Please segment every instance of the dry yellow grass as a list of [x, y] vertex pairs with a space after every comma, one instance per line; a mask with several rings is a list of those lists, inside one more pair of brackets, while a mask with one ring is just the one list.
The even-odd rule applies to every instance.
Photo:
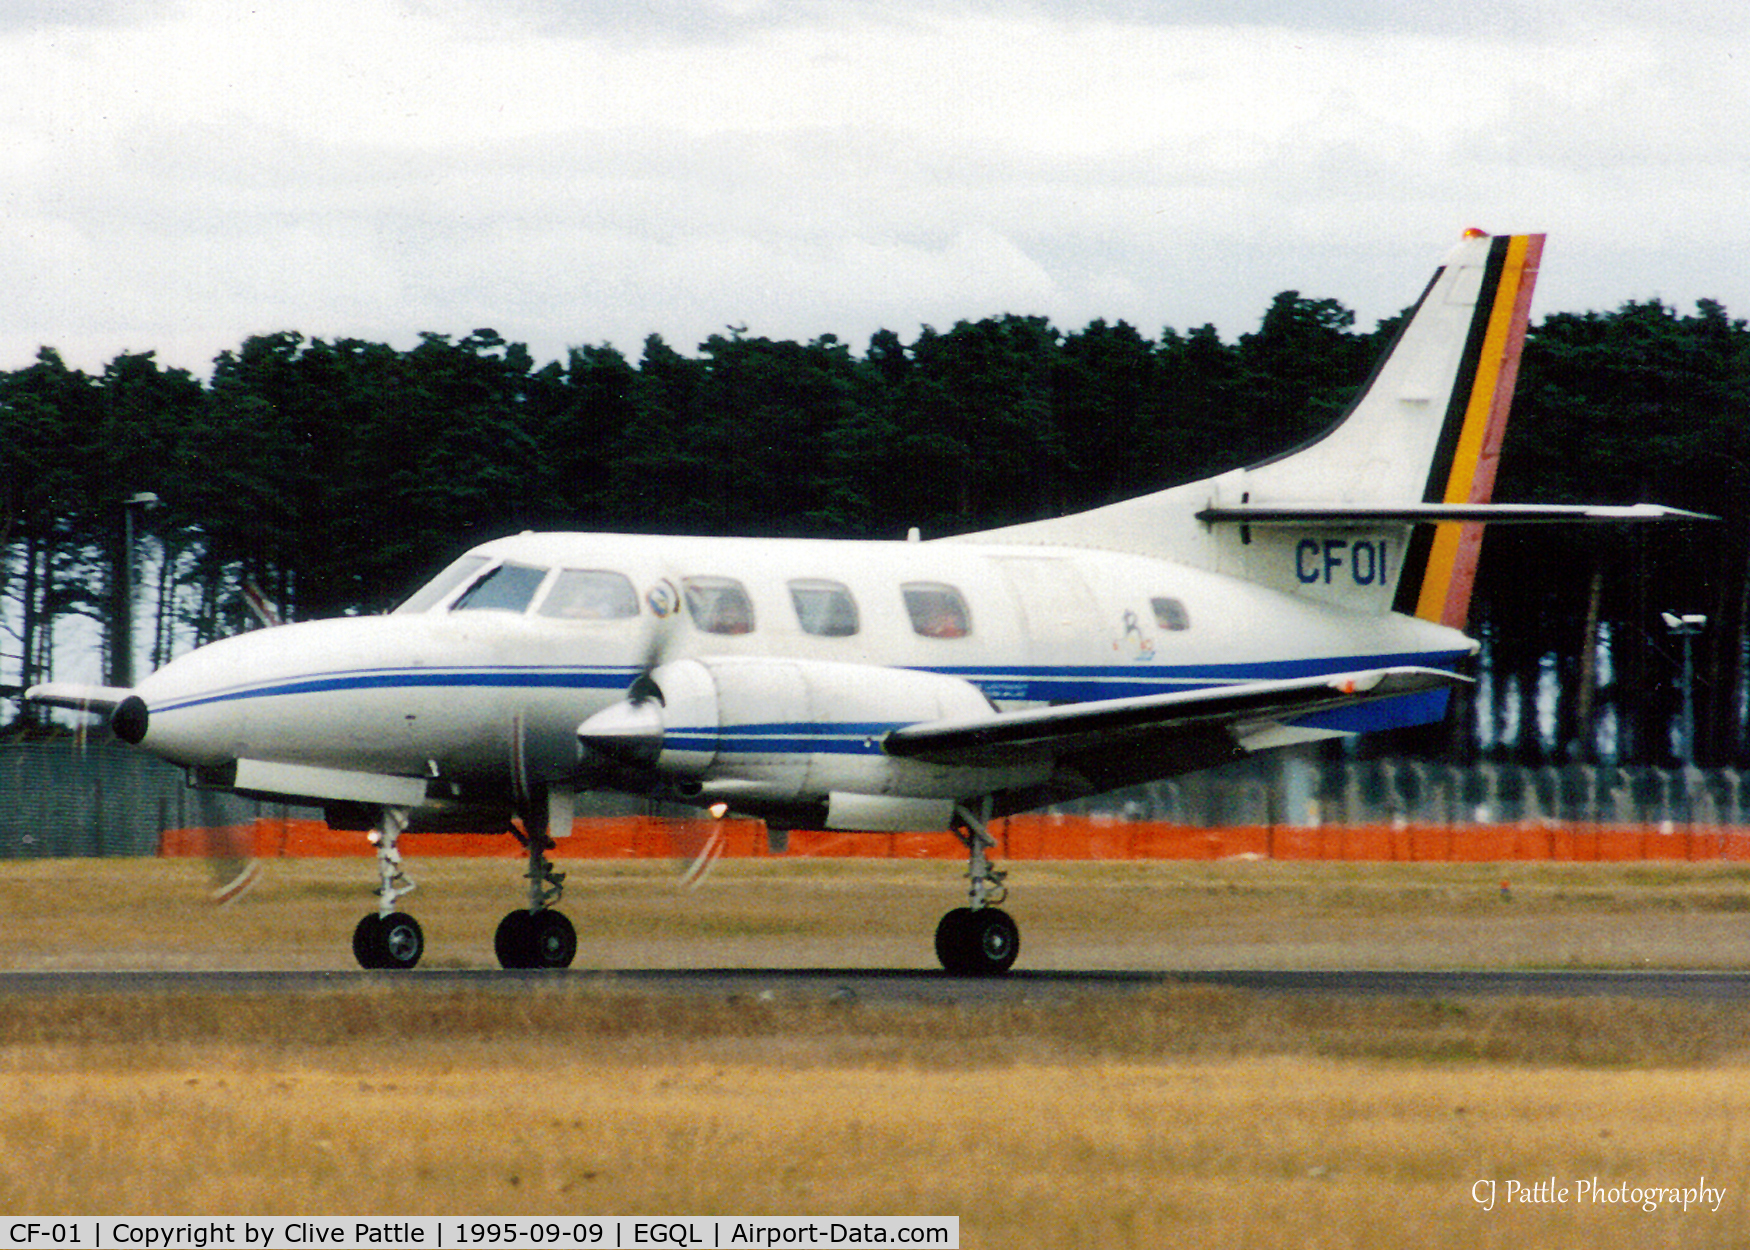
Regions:
[[[1745, 1241], [1750, 1162], [1750, 1004], [1335, 1000], [1183, 986], [1054, 1005], [907, 1006], [700, 1000], [577, 980], [515, 996], [422, 986], [417, 973], [398, 983], [303, 995], [17, 995], [0, 1004], [0, 1211], [15, 1213], [776, 1213], [960, 1215], [967, 1247], [1729, 1245]], [[1336, 967], [1499, 962], [1541, 933], [1546, 963], [1599, 961], [1625, 939], [1675, 965], [1688, 924], [1722, 939], [1701, 963], [1722, 963], [1743, 939], [1742, 872], [1730, 867], [1547, 869], [1516, 875], [1513, 903], [1500, 903], [1496, 869], [1249, 865], [1023, 865], [1017, 899], [1034, 967], [1041, 947], [1095, 966], [1195, 966], [1239, 951], [1262, 963], [1311, 928]], [[941, 864], [723, 865], [706, 889], [682, 897], [649, 865], [585, 865], [567, 902], [586, 937], [580, 961], [611, 966], [718, 963], [928, 966], [927, 932], [954, 886]], [[275, 864], [259, 892], [223, 913], [203, 905], [197, 865], [8, 864], [0, 874], [9, 967], [349, 967], [344, 935], [369, 902], [361, 864]], [[440, 963], [488, 965], [490, 926], [515, 897], [514, 864], [424, 864], [420, 905]], [[1727, 1188], [1720, 1212], [1601, 1205], [1478, 1207], [1472, 1184], [1546, 1179]], [[104, 887], [109, 911], [69, 922], [62, 882], [73, 871]], [[1133, 945], [1100, 932], [1121, 906], [1141, 915]], [[1438, 958], [1448, 936], [1467, 932], [1489, 959]], [[1505, 923], [1519, 936], [1491, 944], [1475, 935]]]
[[[1213, 863], [1016, 863], [1010, 908], [1023, 928], [1023, 969], [1586, 967], [1750, 968], [1750, 865]], [[930, 938], [940, 913], [960, 900], [960, 869], [950, 862], [866, 861], [721, 862], [701, 890], [682, 892], [669, 865], [651, 861], [562, 863], [569, 876], [564, 906], [579, 930], [578, 967], [935, 967]], [[267, 860], [261, 885], [231, 908], [209, 906], [203, 865], [196, 861], [15, 861], [0, 867], [0, 912], [8, 922], [0, 969], [351, 968], [351, 927], [373, 905], [368, 860]], [[421, 887], [406, 903], [427, 928], [429, 967], [495, 968], [490, 938], [498, 919], [522, 897], [519, 860], [428, 860], [411, 865]], [[1510, 902], [1500, 898], [1503, 877], [1511, 880]]]
[[[684, 1213], [959, 1214], [967, 1246], [1331, 1245], [1728, 1244], [1744, 1224], [1750, 1094], [1742, 1061], [1747, 1011], [1658, 1004], [1620, 1014], [1612, 1004], [1321, 1002], [1189, 987], [1065, 1007], [879, 1008], [659, 999], [593, 987], [507, 999], [375, 988], [313, 995], [290, 1005], [272, 996], [48, 996], [14, 999], [0, 1027], [0, 1211], [39, 1213]], [[1726, 1184], [1721, 1211], [1649, 1212], [1618, 1206], [1479, 1210], [1470, 1189], [1477, 1180], [1552, 1176], [1650, 1185]]]

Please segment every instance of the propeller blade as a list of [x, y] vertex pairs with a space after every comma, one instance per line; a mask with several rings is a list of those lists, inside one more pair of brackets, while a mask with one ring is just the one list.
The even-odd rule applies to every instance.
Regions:
[[274, 604], [269, 600], [252, 579], [246, 579], [243, 584], [242, 591], [245, 602], [250, 611], [264, 628], [274, 628], [282, 625], [284, 621]]
[[675, 822], [673, 837], [681, 866], [678, 884], [681, 889], [696, 890], [704, 881], [724, 851], [725, 837], [720, 821], [713, 820], [702, 836], [696, 826], [701, 822], [691, 821]]
[[518, 816], [527, 820], [531, 804], [532, 789], [529, 775], [524, 714], [521, 710], [511, 718], [510, 767], [514, 806]]

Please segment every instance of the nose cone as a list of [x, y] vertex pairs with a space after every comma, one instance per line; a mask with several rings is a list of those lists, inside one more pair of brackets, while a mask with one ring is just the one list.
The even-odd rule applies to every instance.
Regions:
[[130, 695], [119, 704], [111, 716], [111, 727], [117, 738], [131, 745], [140, 745], [143, 741], [149, 729], [149, 710], [144, 700], [137, 695]]
[[252, 634], [216, 642], [175, 659], [138, 683], [135, 693], [118, 705], [111, 722], [118, 737], [181, 765], [217, 766], [238, 757], [245, 717], [236, 695], [247, 684], [257, 649], [251, 646]]
[[117, 706], [118, 727], [138, 734], [138, 746], [182, 765], [215, 766], [270, 751], [274, 758], [313, 758], [327, 743], [343, 741], [352, 720], [364, 715], [357, 698], [342, 706], [337, 696], [371, 680], [385, 665], [404, 659], [406, 636], [421, 627], [392, 624], [397, 618], [369, 617], [300, 623], [244, 633], [182, 655], [140, 682], [134, 692], [144, 707]]
[[653, 766], [661, 755], [664, 739], [664, 729], [661, 705], [653, 700], [628, 700], [610, 706], [586, 719], [578, 728], [577, 736], [584, 748], [598, 752], [615, 763], [644, 768]]

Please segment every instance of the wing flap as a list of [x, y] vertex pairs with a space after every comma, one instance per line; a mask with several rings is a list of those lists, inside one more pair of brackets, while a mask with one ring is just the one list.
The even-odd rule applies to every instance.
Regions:
[[1445, 670], [1406, 666], [1322, 676], [1237, 684], [1201, 690], [1084, 703], [912, 725], [888, 732], [881, 745], [888, 755], [962, 766], [1006, 765], [1028, 757], [1065, 755], [1097, 744], [1106, 749], [1128, 738], [1156, 737], [1164, 733], [1233, 730], [1386, 699], [1429, 692], [1467, 683], [1469, 679]]

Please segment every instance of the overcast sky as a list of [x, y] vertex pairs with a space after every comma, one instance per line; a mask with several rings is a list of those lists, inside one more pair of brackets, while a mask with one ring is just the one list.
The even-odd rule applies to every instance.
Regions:
[[1740, 0], [1602, 3], [1368, 0], [843, 2], [807, 0], [598, 3], [570, 0], [12, 0], [0, 10], [0, 370], [27, 365], [43, 344], [93, 372], [121, 351], [146, 349], [205, 378], [216, 352], [278, 329], [412, 345], [422, 329], [459, 336], [487, 326], [553, 360], [574, 344], [611, 342], [635, 359], [650, 332], [685, 352], [731, 323], [779, 339], [836, 334], [861, 350], [878, 327], [901, 333], [1004, 312], [1047, 315], [1063, 330], [1124, 318], [1149, 335], [1213, 322], [1227, 339], [1253, 328], [1276, 291], [1342, 300], [1366, 328], [1409, 303], [1464, 228], [1549, 232], [1536, 314], [1659, 297], [1687, 312], [1703, 296], [1750, 318], [1750, 8]]

